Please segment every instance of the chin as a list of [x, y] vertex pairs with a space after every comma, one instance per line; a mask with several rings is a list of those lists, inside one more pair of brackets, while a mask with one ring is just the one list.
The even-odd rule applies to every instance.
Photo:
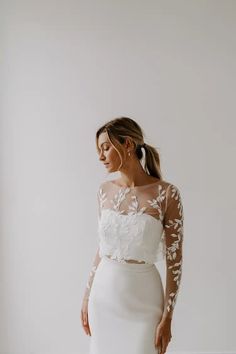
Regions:
[[114, 168], [110, 167], [109, 167], [106, 169], [108, 173], [110, 173], [115, 172]]

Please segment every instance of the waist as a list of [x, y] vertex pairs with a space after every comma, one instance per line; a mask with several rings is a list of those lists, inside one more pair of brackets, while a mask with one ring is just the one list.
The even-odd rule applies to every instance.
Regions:
[[113, 259], [106, 255], [105, 254], [102, 258], [103, 261], [107, 263], [113, 264], [114, 266], [129, 270], [142, 271], [157, 269], [154, 263], [136, 263], [137, 261], [134, 263], [128, 262], [124, 260], [123, 259], [121, 263], [119, 260]]
[[[139, 264], [143, 264], [147, 262], [143, 261], [140, 261], [132, 259], [126, 259], [122, 260], [122, 262], [133, 263]], [[104, 255], [110, 259], [112, 259], [110, 255]]]

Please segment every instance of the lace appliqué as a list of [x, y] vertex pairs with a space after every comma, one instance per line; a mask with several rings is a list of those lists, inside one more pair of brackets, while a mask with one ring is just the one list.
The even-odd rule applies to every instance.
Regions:
[[104, 193], [102, 188], [99, 188], [98, 195], [99, 205], [100, 211], [103, 207], [103, 206], [107, 199], [106, 193], [105, 191]]
[[[169, 244], [166, 248], [167, 269], [170, 270], [169, 275], [171, 277], [170, 281], [176, 283], [171, 286], [173, 290], [169, 293], [167, 309], [168, 313], [173, 310], [176, 303], [177, 298], [181, 279], [182, 269], [182, 253], [183, 231], [183, 222], [184, 218], [183, 213], [183, 207], [179, 190], [175, 186], [171, 186], [171, 193], [170, 198], [173, 201], [170, 201], [170, 205], [173, 205], [173, 208], [170, 207], [170, 212], [165, 224], [165, 232], [166, 242]], [[173, 241], [170, 239], [173, 238]]]
[[121, 214], [125, 212], [125, 210], [120, 210], [120, 206], [122, 202], [126, 197], [126, 194], [129, 193], [130, 189], [128, 188], [124, 189], [120, 189], [115, 195], [113, 200], [111, 200], [112, 204], [113, 204], [113, 208], [116, 212], [121, 213]]
[[144, 212], [147, 208], [145, 207], [139, 208], [139, 204], [137, 196], [133, 195], [135, 196], [130, 197], [132, 198], [132, 202], [130, 206], [129, 204], [129, 210], [128, 215], [140, 215], [144, 213]]
[[162, 203], [165, 200], [166, 196], [166, 190], [160, 185], [159, 184], [158, 189], [159, 193], [157, 197], [151, 200], [147, 200], [151, 207], [158, 210], [160, 220], [163, 221]]

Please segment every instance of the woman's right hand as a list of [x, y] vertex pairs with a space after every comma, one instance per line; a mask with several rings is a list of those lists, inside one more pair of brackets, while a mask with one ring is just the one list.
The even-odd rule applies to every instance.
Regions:
[[81, 319], [82, 325], [84, 329], [86, 334], [91, 336], [91, 333], [89, 325], [88, 314], [88, 299], [84, 298], [82, 303], [81, 312]]

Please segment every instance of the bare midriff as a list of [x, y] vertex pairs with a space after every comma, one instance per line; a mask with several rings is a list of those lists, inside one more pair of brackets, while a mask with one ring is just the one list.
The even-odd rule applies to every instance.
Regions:
[[[146, 262], [142, 261], [141, 262], [136, 260], [131, 259], [129, 260], [123, 260], [128, 263], [129, 263], [144, 264]], [[111, 258], [111, 256], [109, 255], [106, 256], [109, 258]]]

